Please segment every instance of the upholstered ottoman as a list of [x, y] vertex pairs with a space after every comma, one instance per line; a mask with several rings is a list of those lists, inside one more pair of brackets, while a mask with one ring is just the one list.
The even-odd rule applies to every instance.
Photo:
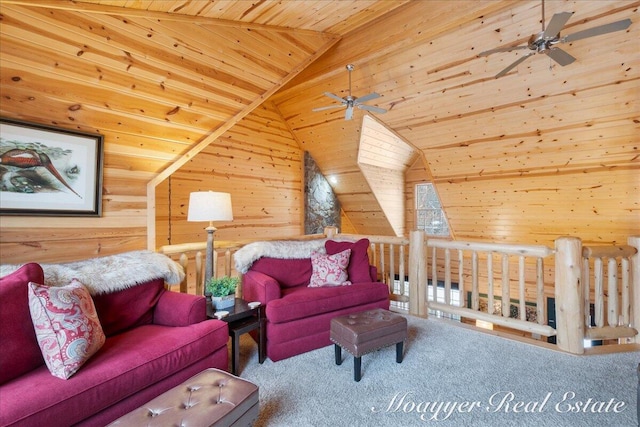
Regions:
[[396, 362], [401, 364], [403, 357], [403, 344], [407, 337], [407, 321], [404, 317], [383, 309], [375, 309], [367, 311], [337, 317], [331, 320], [330, 337], [335, 346], [335, 359], [337, 366], [342, 363], [341, 349], [343, 348], [354, 356], [354, 381], [361, 381], [361, 356], [381, 348], [396, 344]]
[[206, 426], [251, 426], [258, 416], [259, 408], [258, 387], [252, 383], [221, 370], [212, 368], [199, 373], [183, 383], [162, 394], [141, 407], [127, 414], [113, 422], [108, 426], [162, 426], [187, 426], [191, 427]]

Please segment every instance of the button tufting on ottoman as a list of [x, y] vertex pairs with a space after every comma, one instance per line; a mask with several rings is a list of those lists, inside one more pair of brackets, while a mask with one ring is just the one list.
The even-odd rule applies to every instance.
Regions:
[[251, 426], [258, 416], [259, 412], [258, 388], [255, 384], [218, 369], [210, 368], [198, 374], [181, 384], [155, 398], [146, 404], [116, 420], [108, 426], [172, 426], [190, 427], [211, 426]]
[[403, 344], [407, 337], [407, 323], [406, 318], [383, 309], [375, 309], [367, 311], [337, 317], [331, 320], [330, 339], [335, 345], [335, 360], [338, 365], [342, 364], [341, 349], [343, 348], [354, 356], [354, 381], [361, 381], [361, 356], [381, 348], [396, 344], [396, 362], [401, 364], [403, 357]]

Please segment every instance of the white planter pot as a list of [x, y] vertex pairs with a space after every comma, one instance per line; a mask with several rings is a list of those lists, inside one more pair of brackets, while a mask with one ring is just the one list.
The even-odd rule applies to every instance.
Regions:
[[219, 310], [233, 306], [234, 306], [235, 302], [235, 296], [234, 294], [223, 297], [212, 297], [212, 302], [213, 308], [214, 306], [216, 310]]

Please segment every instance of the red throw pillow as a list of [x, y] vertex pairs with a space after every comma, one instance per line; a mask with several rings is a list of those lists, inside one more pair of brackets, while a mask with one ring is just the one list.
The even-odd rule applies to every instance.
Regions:
[[0, 385], [24, 374], [40, 366], [44, 363], [31, 320], [28, 299], [28, 282], [33, 281], [41, 283], [45, 280], [41, 266], [35, 263], [30, 263], [24, 265], [14, 272], [0, 279], [0, 342], [2, 346], [0, 353]]
[[368, 256], [369, 240], [365, 238], [354, 242], [329, 240], [325, 242], [325, 248], [328, 255], [336, 254], [350, 248], [351, 250], [350, 262], [347, 268], [349, 279], [352, 283], [373, 282], [370, 273], [370, 265]]

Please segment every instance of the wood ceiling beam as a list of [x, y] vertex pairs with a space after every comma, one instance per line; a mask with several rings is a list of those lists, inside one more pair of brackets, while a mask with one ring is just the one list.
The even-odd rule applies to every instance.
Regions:
[[[124, 7], [96, 4], [89, 2], [70, 0], [39, 0], [34, 2], [33, 0], [2, 0], [2, 4], [44, 8], [86, 13], [123, 16], [189, 23], [210, 24], [225, 27], [268, 30], [291, 33], [292, 34], [304, 34], [315, 35], [322, 34], [317, 31], [293, 28], [228, 20], [181, 14], [173, 12], [171, 13]], [[335, 38], [339, 35], [333, 35]]]

